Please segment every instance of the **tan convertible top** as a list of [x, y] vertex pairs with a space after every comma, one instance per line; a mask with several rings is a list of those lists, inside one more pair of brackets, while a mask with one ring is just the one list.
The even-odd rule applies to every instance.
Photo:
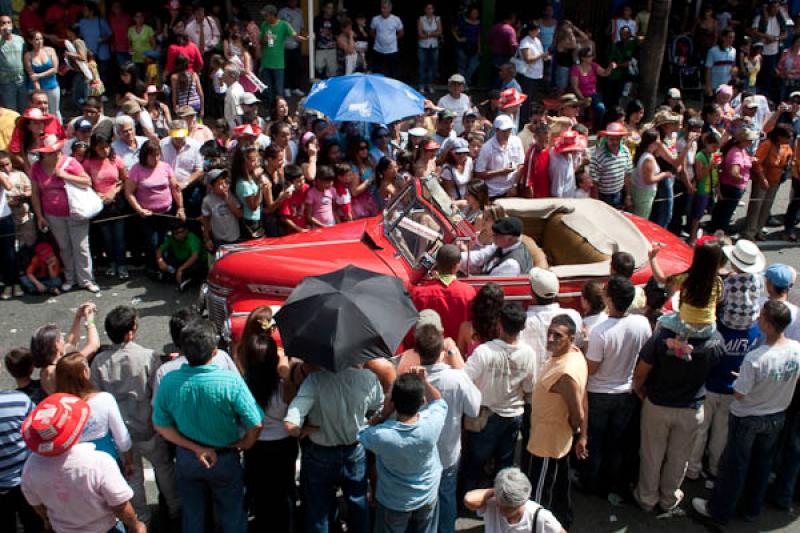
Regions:
[[[537, 199], [503, 198], [495, 202], [503, 207], [509, 216], [516, 216], [523, 220], [526, 234], [533, 238], [543, 246], [550, 257], [557, 255], [560, 250], [547, 249], [560, 245], [546, 242], [555, 240], [545, 235], [545, 230], [552, 231], [548, 223], [556, 214], [562, 225], [582, 237], [584, 241], [583, 246], [591, 246], [593, 261], [577, 264], [559, 264], [559, 261], [551, 261], [552, 269], [560, 278], [609, 275], [609, 256], [616, 251], [623, 250], [633, 255], [637, 269], [646, 264], [649, 247], [648, 241], [631, 221], [617, 210], [598, 200], [588, 199], [567, 199], [557, 198]], [[562, 239], [555, 239], [556, 243], [566, 242]]]

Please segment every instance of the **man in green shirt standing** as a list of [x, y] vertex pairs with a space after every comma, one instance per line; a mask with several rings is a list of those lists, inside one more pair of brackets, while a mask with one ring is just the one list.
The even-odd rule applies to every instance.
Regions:
[[23, 54], [25, 42], [22, 37], [13, 33], [13, 28], [11, 16], [3, 13], [0, 17], [0, 106], [22, 113], [27, 106], [28, 101], [25, 83], [25, 72], [23, 64]]
[[283, 94], [284, 90], [285, 56], [285, 42], [288, 37], [293, 37], [298, 40], [305, 41], [306, 37], [297, 34], [290, 24], [278, 18], [278, 10], [273, 4], [267, 4], [261, 11], [264, 21], [260, 26], [262, 50], [259, 77], [268, 86], [270, 94], [270, 104], [275, 97]]

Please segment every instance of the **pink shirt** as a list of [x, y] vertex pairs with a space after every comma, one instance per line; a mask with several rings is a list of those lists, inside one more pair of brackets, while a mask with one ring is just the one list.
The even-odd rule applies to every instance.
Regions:
[[327, 226], [331, 226], [336, 224], [335, 216], [333, 211], [335, 192], [333, 187], [321, 191], [315, 187], [311, 187], [306, 194], [305, 203], [312, 206], [312, 216], [319, 222]]
[[101, 160], [93, 159], [86, 159], [82, 165], [91, 178], [94, 190], [99, 193], [106, 193], [113, 189], [116, 184], [121, 180], [120, 172], [125, 168], [120, 158], [115, 158], [113, 161], [108, 159]]
[[[752, 165], [752, 159], [746, 150], [737, 146], [732, 146], [724, 157], [719, 180], [721, 184], [732, 186], [741, 189], [745, 189], [750, 179], [750, 173]], [[739, 165], [740, 169], [740, 180], [735, 180], [730, 173], [730, 168], [734, 165]]]
[[597, 72], [600, 68], [597, 64], [593, 62], [588, 73], [584, 75], [577, 65], [570, 68], [570, 77], [577, 77], [578, 81], [578, 88], [583, 96], [584, 97], [590, 97], [597, 93]]
[[78, 443], [65, 453], [54, 457], [46, 457], [33, 453], [23, 467], [21, 486], [24, 496], [32, 506], [43, 505], [47, 508], [48, 516], [54, 530], [60, 533], [105, 533], [113, 527], [117, 520], [110, 508], [123, 504], [132, 498], [133, 492], [123, 477], [117, 464], [109, 454], [96, 450], [93, 443]]
[[[43, 212], [46, 215], [62, 217], [68, 217], [70, 213], [67, 196], [65, 189], [65, 183], [61, 178], [54, 175], [48, 175], [44, 170], [40, 161], [36, 161], [31, 168], [31, 179], [39, 186], [39, 194]], [[66, 172], [75, 175], [81, 175], [84, 171], [82, 166], [78, 161], [71, 157], [67, 157], [59, 163]]]
[[168, 211], [172, 205], [171, 181], [175, 178], [172, 167], [160, 160], [155, 168], [151, 169], [138, 164], [134, 165], [129, 172], [128, 179], [136, 183], [135, 197], [142, 208], [161, 213]]

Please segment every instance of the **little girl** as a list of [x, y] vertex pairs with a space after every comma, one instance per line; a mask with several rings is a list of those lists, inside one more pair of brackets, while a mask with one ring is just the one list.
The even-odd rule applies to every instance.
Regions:
[[719, 166], [721, 162], [721, 156], [719, 152], [720, 144], [720, 136], [712, 131], [702, 134], [700, 148], [695, 157], [694, 167], [695, 173], [695, 193], [692, 197], [692, 204], [690, 216], [689, 245], [693, 247], [696, 241], [700, 222], [710, 204], [718, 185], [719, 179]]
[[678, 336], [667, 340], [668, 347], [673, 350], [676, 357], [686, 360], [691, 360], [692, 346], [688, 343], [689, 338], [701, 339], [708, 338], [716, 331], [716, 308], [723, 295], [723, 283], [718, 271], [722, 263], [722, 248], [717, 240], [708, 240], [695, 247], [692, 264], [686, 272], [668, 277], [664, 275], [656, 258], [662, 247], [654, 245], [649, 254], [650, 264], [653, 276], [659, 284], [667, 284], [671, 290], [680, 290], [680, 303], [678, 312], [665, 315], [658, 320], [659, 325], [673, 332]]
[[335, 211], [340, 221], [352, 221], [351, 198], [349, 184], [353, 177], [353, 173], [349, 165], [342, 163], [337, 163], [334, 167], [334, 173], [335, 177], [334, 190], [336, 194], [335, 199]]

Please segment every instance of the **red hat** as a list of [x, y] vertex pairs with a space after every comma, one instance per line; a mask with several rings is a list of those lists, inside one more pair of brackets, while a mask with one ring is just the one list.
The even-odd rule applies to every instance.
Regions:
[[509, 88], [501, 91], [497, 106], [501, 109], [507, 109], [507, 108], [520, 105], [526, 101], [528, 97], [527, 95], [519, 92], [514, 88]]
[[598, 132], [598, 137], [602, 136], [611, 137], [624, 137], [629, 135], [629, 133], [622, 123], [618, 122], [612, 122], [607, 125], [605, 130]]
[[46, 242], [39, 242], [34, 249], [35, 255], [43, 262], [47, 260], [50, 256], [54, 255], [54, 251], [52, 246]]
[[586, 136], [582, 135], [574, 130], [568, 130], [561, 134], [556, 140], [554, 147], [557, 153], [574, 152], [586, 150], [588, 145]]
[[245, 124], [234, 128], [234, 136], [239, 137], [243, 136], [247, 136], [258, 137], [261, 133], [260, 127], [254, 126], [250, 124]]
[[67, 451], [76, 443], [90, 415], [90, 408], [88, 404], [76, 396], [63, 393], [55, 393], [43, 399], [28, 416], [22, 424], [22, 436], [28, 447], [35, 453], [45, 456], [57, 456]]
[[31, 121], [50, 122], [56, 118], [51, 114], [42, 112], [39, 108], [30, 107], [25, 110], [22, 115], [17, 118], [17, 122], [24, 121]]
[[436, 140], [431, 139], [427, 141], [422, 146], [423, 150], [428, 150], [430, 151], [435, 150], [439, 150], [440, 148], [440, 144], [435, 141]]
[[65, 142], [64, 140], [60, 139], [54, 134], [50, 134], [42, 137], [42, 145], [38, 148], [31, 149], [30, 151], [37, 153], [53, 153], [61, 151], [62, 148]]

